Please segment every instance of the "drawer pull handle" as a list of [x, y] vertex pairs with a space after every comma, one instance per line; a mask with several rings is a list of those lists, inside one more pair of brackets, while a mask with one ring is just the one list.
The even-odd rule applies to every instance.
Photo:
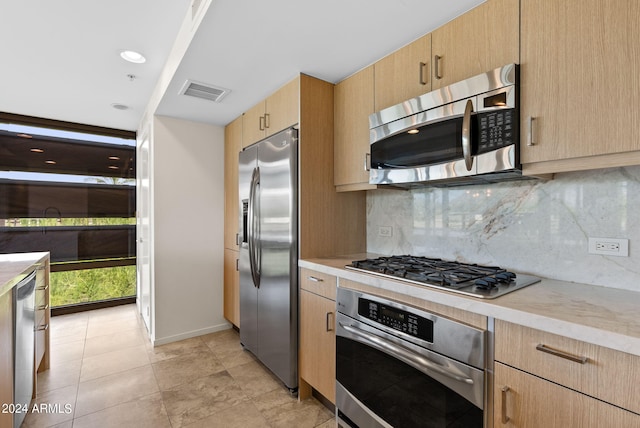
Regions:
[[40, 311], [41, 310], [45, 310], [49, 308], [49, 305], [47, 304], [43, 305], [42, 305], [36, 308], [36, 310]]
[[36, 327], [35, 326], [34, 331], [43, 331], [48, 329], [49, 328], [49, 324], [48, 323], [41, 326]]
[[501, 406], [501, 420], [502, 424], [507, 424], [507, 423], [510, 419], [507, 415], [507, 394], [510, 389], [508, 386], [504, 386], [501, 390], [501, 397], [502, 401]]
[[543, 344], [539, 344], [536, 346], [536, 350], [566, 359], [570, 361], [575, 362], [581, 364], [585, 364], [588, 362], [588, 358], [584, 356], [577, 356], [561, 351], [550, 348]]
[[317, 282], [324, 282], [324, 280], [323, 279], [312, 276], [308, 276], [308, 278], [310, 281]]

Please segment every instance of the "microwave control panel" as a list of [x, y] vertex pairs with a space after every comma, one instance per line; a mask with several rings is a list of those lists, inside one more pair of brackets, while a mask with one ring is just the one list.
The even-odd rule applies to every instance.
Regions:
[[517, 118], [515, 109], [508, 108], [506, 109], [500, 109], [487, 112], [481, 112], [477, 114], [478, 138], [478, 152], [482, 153], [490, 151], [506, 146], [512, 145], [516, 143], [516, 137]]
[[363, 298], [360, 298], [358, 304], [358, 314], [373, 321], [393, 329], [429, 342], [433, 344], [433, 321], [409, 312], [378, 302]]

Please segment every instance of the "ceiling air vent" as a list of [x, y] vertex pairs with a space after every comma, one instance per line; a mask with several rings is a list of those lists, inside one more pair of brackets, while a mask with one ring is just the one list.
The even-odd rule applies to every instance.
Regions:
[[187, 80], [178, 94], [191, 96], [215, 102], [220, 102], [222, 99], [230, 90], [204, 83], [191, 80]]

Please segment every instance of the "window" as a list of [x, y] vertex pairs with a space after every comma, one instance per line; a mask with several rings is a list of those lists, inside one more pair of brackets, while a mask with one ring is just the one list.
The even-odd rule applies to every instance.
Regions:
[[42, 251], [51, 252], [51, 306], [63, 306], [135, 296], [135, 134], [119, 131], [124, 135], [112, 136], [25, 125], [24, 123], [0, 123], [0, 236], [0, 253]]

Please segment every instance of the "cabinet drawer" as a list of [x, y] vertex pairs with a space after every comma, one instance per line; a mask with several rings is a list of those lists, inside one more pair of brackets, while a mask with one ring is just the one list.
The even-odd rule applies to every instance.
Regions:
[[501, 362], [568, 387], [640, 414], [640, 385], [637, 381], [637, 375], [640, 371], [640, 357], [603, 347], [502, 321], [496, 319], [495, 328], [495, 360]]
[[36, 309], [43, 306], [47, 303], [47, 300], [48, 288], [42, 288], [36, 287], [35, 292], [35, 305]]
[[300, 272], [300, 288], [322, 296], [335, 301], [336, 297], [337, 278], [335, 276], [307, 269], [301, 267]]

